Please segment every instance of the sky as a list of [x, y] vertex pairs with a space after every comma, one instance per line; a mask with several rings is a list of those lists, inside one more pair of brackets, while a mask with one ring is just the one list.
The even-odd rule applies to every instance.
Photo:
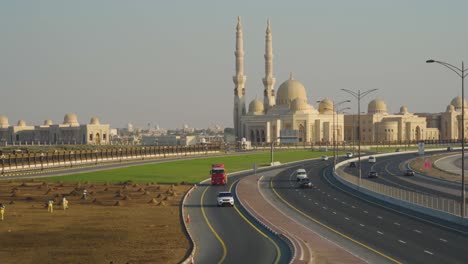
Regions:
[[371, 0], [288, 1], [264, 0], [210, 1], [204, 0], [188, 1], [137, 1], [117, 0], [43, 1], [0, 1], [0, 115], [7, 116], [11, 126], [23, 118], [28, 125], [40, 125], [46, 119], [52, 119], [54, 123], [62, 123], [66, 113], [77, 113], [79, 123], [88, 123], [93, 115], [112, 127], [125, 127], [129, 122], [138, 127], [181, 128], [185, 123], [191, 127], [204, 128], [215, 125], [233, 127], [234, 84], [231, 77], [235, 74], [235, 31], [237, 16], [241, 16], [244, 33], [246, 88], [247, 104], [256, 97], [263, 101], [264, 51], [266, 22], [270, 17], [273, 39], [275, 90], [288, 79], [290, 71], [305, 86], [310, 104], [317, 108], [316, 101], [327, 97], [336, 101], [351, 99], [348, 112], [357, 113], [357, 101], [341, 90], [365, 91], [371, 89], [379, 89], [361, 99], [361, 109], [366, 110], [371, 99], [378, 98], [385, 100], [389, 113], [397, 113], [401, 105], [406, 105], [410, 112], [443, 112], [454, 97], [461, 95], [461, 78], [441, 65], [424, 63], [428, 59], [435, 59], [461, 67], [462, 61], [468, 62], [468, 1], [404, 0], [381, 1]]

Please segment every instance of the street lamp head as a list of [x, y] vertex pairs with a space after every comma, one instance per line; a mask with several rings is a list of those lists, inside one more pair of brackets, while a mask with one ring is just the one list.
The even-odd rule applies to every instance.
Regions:
[[426, 63], [433, 63], [436, 61], [432, 59], [429, 60], [426, 60]]

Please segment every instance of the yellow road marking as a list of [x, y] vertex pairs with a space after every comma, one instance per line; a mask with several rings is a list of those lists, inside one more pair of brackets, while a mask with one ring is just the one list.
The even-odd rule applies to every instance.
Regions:
[[203, 201], [205, 194], [210, 187], [209, 185], [202, 194], [201, 199], [201, 210], [206, 223], [216, 238], [217, 238], [221, 245], [223, 249], [223, 253], [222, 257], [218, 263], [222, 263], [226, 257], [227, 253], [227, 249], [225, 244], [224, 242], [209, 222], [204, 209], [203, 202]]
[[373, 248], [362, 243], [326, 225], [312, 217], [303, 212], [285, 200], [276, 190], [273, 185], [273, 182], [271, 178], [270, 182], [270, 186], [275, 194], [286, 204], [293, 209], [305, 217], [320, 225], [329, 230], [365, 248], [395, 263], [400, 263], [398, 264], [402, 263], [398, 261]]
[[[277, 255], [274, 263], [276, 264], [279, 263], [281, 256], [281, 252], [278, 245], [268, 236], [259, 229], [250, 221], [243, 215], [237, 207], [238, 206], [234, 205], [234, 208], [239, 215], [254, 229], [259, 233], [266, 238], [274, 245], [277, 252]], [[230, 192], [232, 188], [235, 183], [229, 188]], [[239, 180], [235, 181], [238, 182]]]

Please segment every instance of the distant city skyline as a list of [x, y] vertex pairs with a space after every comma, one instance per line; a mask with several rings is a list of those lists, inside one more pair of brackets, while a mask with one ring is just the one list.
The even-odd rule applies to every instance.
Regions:
[[12, 126], [22, 119], [29, 125], [40, 125], [45, 119], [52, 119], [54, 123], [62, 123], [65, 113], [77, 113], [79, 123], [87, 124], [93, 115], [113, 128], [124, 127], [130, 122], [136, 127], [160, 126], [166, 128], [181, 128], [185, 124], [197, 128], [205, 128], [216, 125], [233, 128], [232, 112], [235, 66], [235, 30], [237, 16], [241, 16], [244, 29], [245, 70], [247, 102], [255, 98], [263, 99], [264, 51], [264, 37], [267, 18], [270, 18], [273, 42], [275, 89], [288, 78], [291, 71], [304, 85], [311, 103], [326, 97], [336, 100], [351, 99], [351, 112], [356, 112], [357, 102], [339, 89], [364, 90], [379, 88], [378, 92], [367, 97], [361, 103], [361, 109], [367, 111], [367, 105], [373, 98], [381, 98], [386, 102], [389, 112], [394, 113], [404, 104], [410, 112], [443, 112], [452, 98], [461, 94], [460, 78], [440, 65], [426, 64], [426, 59], [436, 59], [460, 66], [462, 60], [467, 59], [468, 38], [465, 15], [468, 5], [467, 1], [370, 1], [296, 1], [289, 3], [282, 1], [263, 1], [249, 2], [240, 0], [233, 2], [203, 1], [170, 2], [86, 1], [73, 2], [3, 1], [0, 5], [0, 32], [2, 39], [0, 46], [0, 84], [2, 95], [0, 114], [7, 116]]

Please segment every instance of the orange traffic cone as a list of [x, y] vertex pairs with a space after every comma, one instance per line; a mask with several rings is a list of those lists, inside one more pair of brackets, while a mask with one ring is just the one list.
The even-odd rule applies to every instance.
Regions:
[[187, 225], [189, 222], [190, 224], [190, 217], [188, 213], [186, 220]]
[[190, 264], [194, 264], [194, 260], [192, 256]]

